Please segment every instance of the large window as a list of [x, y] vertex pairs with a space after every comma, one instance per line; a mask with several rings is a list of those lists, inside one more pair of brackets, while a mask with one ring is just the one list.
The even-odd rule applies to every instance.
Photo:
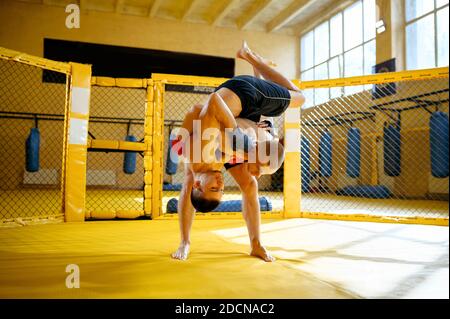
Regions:
[[409, 70], [449, 66], [449, 0], [405, 0], [406, 36], [406, 63]]
[[[303, 36], [301, 40], [301, 79], [304, 81], [319, 80], [372, 74], [372, 68], [376, 63], [376, 5], [375, 0], [360, 0]], [[308, 90], [306, 107], [320, 104], [337, 97], [356, 93], [366, 89], [362, 87], [347, 87], [343, 90], [339, 88]]]

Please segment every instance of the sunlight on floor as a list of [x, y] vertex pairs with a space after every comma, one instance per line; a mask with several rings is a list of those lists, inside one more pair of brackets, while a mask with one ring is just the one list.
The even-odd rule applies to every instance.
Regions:
[[[449, 294], [449, 263], [448, 258], [449, 236], [447, 227], [412, 225], [402, 225], [310, 220], [297, 219], [280, 221], [262, 225], [261, 231], [264, 245], [282, 262], [284, 260], [297, 261], [288, 265], [334, 285], [337, 285], [363, 298], [407, 298], [414, 296], [421, 298], [448, 298]], [[246, 227], [217, 230], [213, 232], [230, 242], [242, 244], [248, 243]]]

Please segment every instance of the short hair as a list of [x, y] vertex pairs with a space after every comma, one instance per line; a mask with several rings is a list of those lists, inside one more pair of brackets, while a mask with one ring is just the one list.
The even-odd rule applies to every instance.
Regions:
[[191, 192], [191, 202], [197, 212], [206, 213], [210, 212], [217, 208], [217, 207], [220, 203], [220, 201], [218, 200], [210, 200], [205, 198], [201, 196], [201, 192], [197, 190], [193, 189]]

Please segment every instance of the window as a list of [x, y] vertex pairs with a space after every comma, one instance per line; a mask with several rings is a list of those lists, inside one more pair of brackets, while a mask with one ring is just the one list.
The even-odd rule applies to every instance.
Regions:
[[[372, 68], [376, 63], [376, 27], [376, 0], [360, 0], [303, 36], [301, 40], [301, 79], [304, 81], [319, 80], [372, 74]], [[318, 89], [308, 93], [306, 107], [320, 104], [341, 96], [359, 92], [370, 86], [362, 87], [347, 87], [344, 91], [340, 88]]]
[[408, 70], [422, 69], [449, 66], [449, 0], [405, 0], [406, 36], [406, 62]]

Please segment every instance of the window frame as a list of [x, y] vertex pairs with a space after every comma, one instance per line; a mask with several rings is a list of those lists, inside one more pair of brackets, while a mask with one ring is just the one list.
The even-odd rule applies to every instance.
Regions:
[[[303, 79], [303, 74], [306, 72], [312, 71], [314, 75], [314, 80], [316, 80], [315, 73], [316, 68], [326, 63], [327, 65], [327, 79], [330, 79], [330, 62], [337, 58], [342, 65], [340, 77], [345, 77], [346, 70], [345, 63], [345, 57], [347, 53], [360, 47], [362, 48], [363, 53], [362, 57], [363, 71], [363, 75], [365, 68], [365, 55], [366, 57], [365, 49], [366, 45], [374, 41], [376, 46], [376, 31], [374, 36], [366, 40], [365, 35], [366, 18], [365, 13], [365, 0], [359, 0], [346, 8], [336, 13], [325, 21], [323, 21], [314, 26], [310, 31], [302, 35], [300, 39], [300, 47], [302, 46], [302, 38], [310, 33], [313, 35], [313, 43], [315, 43], [316, 29], [324, 23], [328, 23], [328, 59], [320, 63], [316, 63], [316, 49], [314, 44], [313, 47], [313, 66], [304, 70], [300, 70], [300, 79]], [[345, 10], [358, 3], [359, 1], [362, 6], [361, 14], [362, 16], [362, 41], [361, 43], [346, 50], [345, 45], [345, 18], [344, 14]], [[332, 40], [331, 37], [331, 20], [341, 14], [341, 35], [342, 33], [341, 42], [342, 52], [332, 56], [331, 51]], [[300, 48], [301, 55], [301, 60], [304, 57], [302, 48]], [[330, 101], [331, 97], [331, 92], [329, 91], [328, 95]], [[312, 105], [316, 105], [315, 100], [315, 92], [314, 95], [314, 100]], [[345, 94], [344, 90], [342, 90], [342, 96], [346, 95]], [[300, 67], [301, 69], [302, 62], [300, 59]]]
[[438, 12], [444, 9], [450, 5], [450, 3], [448, 3], [439, 7], [438, 6], [437, 0], [433, 0], [434, 5], [434, 9], [431, 11], [408, 21], [407, 18], [407, 0], [403, 0], [403, 18], [405, 23], [404, 26], [404, 52], [405, 70], [414, 70], [417, 68], [410, 68], [408, 64], [408, 46], [407, 31], [408, 27], [433, 14], [434, 26], [434, 46], [435, 44], [434, 53], [434, 67], [437, 68], [439, 61], [439, 53], [438, 30]]

